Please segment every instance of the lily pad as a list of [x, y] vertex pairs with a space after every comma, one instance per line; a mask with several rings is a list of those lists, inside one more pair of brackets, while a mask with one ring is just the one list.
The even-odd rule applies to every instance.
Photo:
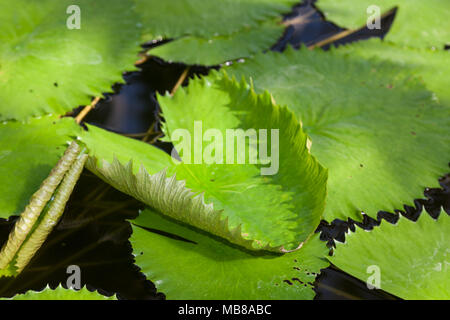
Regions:
[[0, 124], [0, 182], [0, 192], [2, 196], [0, 200], [0, 218], [7, 218], [12, 215], [16, 215], [23, 211], [32, 194], [38, 190], [40, 185], [50, 172], [64, 152], [69, 142], [80, 133], [80, 129], [72, 118], [59, 119], [54, 116], [46, 116], [39, 119], [30, 119], [25, 122], [18, 122], [12, 121]]
[[413, 199], [421, 198], [426, 187], [439, 187], [437, 180], [448, 171], [450, 148], [450, 106], [438, 104], [419, 78], [415, 77], [409, 68], [376, 59], [366, 59], [335, 49], [329, 52], [302, 49], [297, 51], [289, 48], [286, 52], [261, 54], [244, 63], [238, 63], [227, 69], [228, 73], [251, 79], [257, 92], [270, 91], [278, 104], [286, 105], [295, 112], [312, 141], [311, 152], [329, 172], [327, 202], [324, 217], [328, 222], [336, 218], [362, 220], [361, 211], [375, 218], [378, 211], [392, 212], [396, 209], [402, 209], [404, 204], [413, 205]]
[[339, 1], [331, 0], [321, 0], [317, 2], [318, 8], [322, 10], [328, 20], [333, 22], [343, 27], [355, 29], [365, 25], [368, 19], [372, 20], [373, 11], [367, 12], [369, 6], [379, 6], [380, 14], [398, 5], [397, 16], [391, 29], [387, 35], [387, 39], [399, 44], [425, 48], [437, 47], [440, 49], [446, 44], [450, 43], [450, 22], [448, 18], [450, 15], [450, 7], [447, 0], [430, 0], [426, 1], [416, 0], [343, 0]]
[[108, 297], [104, 296], [95, 291], [93, 293], [84, 287], [79, 290], [69, 289], [65, 289], [60, 285], [53, 290], [48, 286], [41, 291], [28, 291], [23, 294], [19, 294], [14, 296], [10, 299], [3, 299], [6, 300], [117, 300], [116, 296]]
[[376, 284], [369, 277], [379, 276], [379, 288], [404, 299], [450, 299], [450, 293], [448, 289], [450, 285], [450, 217], [442, 210], [438, 219], [434, 220], [424, 211], [416, 223], [401, 216], [398, 222], [394, 225], [384, 221], [370, 232], [357, 228], [356, 232], [347, 234], [345, 243], [338, 243], [334, 254], [330, 261], [339, 268], [363, 281], [369, 280], [370, 285]]
[[144, 33], [144, 38], [148, 40], [159, 38], [176, 38], [187, 35], [205, 38], [209, 38], [220, 35], [230, 35], [247, 27], [256, 27], [261, 22], [278, 16], [281, 21], [281, 14], [289, 12], [291, 6], [297, 3], [297, 0], [220, 0], [213, 1], [193, 0], [167, 0], [163, 1], [155, 0], [136, 0], [136, 10], [141, 16]]
[[191, 36], [182, 37], [166, 44], [161, 45], [148, 51], [148, 54], [157, 56], [167, 61], [179, 62], [187, 64], [209, 65], [217, 65], [227, 61], [245, 58], [268, 49], [281, 37], [284, 30], [282, 26], [274, 22], [265, 24], [252, 28], [246, 28], [231, 35], [221, 36], [214, 36], [208, 39]]
[[351, 55], [357, 55], [370, 60], [377, 60], [381, 62], [394, 64], [396, 69], [400, 68], [406, 69], [412, 74], [422, 79], [425, 86], [434, 94], [433, 99], [446, 106], [450, 106], [450, 90], [448, 90], [449, 84], [450, 65], [448, 62], [450, 58], [450, 53], [449, 51], [401, 46], [391, 42], [383, 41], [379, 39], [370, 39], [370, 40], [353, 43], [349, 45], [341, 46], [337, 49], [341, 52]]
[[[166, 122], [164, 128], [168, 139], [175, 139], [174, 132], [180, 130], [195, 138], [195, 123], [202, 123], [204, 130], [213, 129], [225, 138], [227, 130], [241, 129], [244, 134], [248, 130], [266, 130], [266, 141], [259, 136], [252, 143], [246, 138], [243, 150], [234, 149], [232, 164], [224, 150], [214, 149], [220, 160], [213, 162], [179, 162], [175, 160], [166, 165], [167, 172], [153, 173], [159, 169], [146, 159], [157, 159], [162, 151], [137, 141], [129, 144], [130, 139], [111, 134], [105, 144], [117, 144], [112, 148], [104, 148], [102, 153], [87, 140], [88, 132], [83, 139], [99, 161], [88, 161], [88, 168], [118, 189], [131, 195], [173, 218], [226, 239], [231, 242], [253, 250], [263, 249], [274, 251], [296, 250], [315, 230], [320, 220], [324, 205], [327, 173], [308, 152], [308, 139], [294, 115], [288, 109], [274, 105], [270, 94], [256, 95], [246, 84], [223, 78], [215, 85], [203, 80], [193, 81], [187, 89], [180, 89], [174, 97], [161, 97], [160, 101]], [[267, 147], [266, 152], [272, 156], [271, 164], [245, 161], [238, 163], [238, 157], [249, 160], [250, 146], [263, 145]], [[193, 142], [193, 153], [204, 155], [207, 149], [211, 151], [211, 145]], [[273, 170], [272, 175], [261, 175], [265, 171]], [[124, 163], [123, 159], [132, 160], [134, 165]], [[102, 144], [97, 138], [95, 145]], [[262, 157], [262, 146], [258, 154]], [[180, 155], [184, 157], [182, 150], [178, 150]], [[119, 160], [113, 162], [114, 156]], [[136, 147], [128, 148], [136, 143]], [[237, 143], [232, 148], [238, 148]]]
[[63, 114], [80, 105], [88, 105], [93, 96], [102, 96], [102, 92], [111, 92], [113, 83], [123, 82], [122, 72], [136, 70], [134, 63], [138, 59], [140, 31], [137, 25], [138, 19], [132, 8], [133, 4], [131, 0], [115, 1], [102, 0], [94, 1], [84, 0], [76, 1], [79, 11], [79, 29], [72, 27], [77, 11], [69, 8], [75, 1], [63, 0], [44, 0], [38, 1], [19, 0], [15, 1], [1, 1], [0, 9], [0, 119], [16, 119], [21, 120], [34, 116], [49, 114]]
[[292, 299], [312, 299], [315, 294], [313, 290], [313, 283], [320, 270], [329, 266], [324, 257], [328, 251], [324, 242], [319, 240], [318, 234], [313, 235], [302, 249], [293, 253], [279, 254], [265, 254], [246, 251], [225, 243], [220, 239], [179, 224], [150, 210], [144, 210], [133, 223], [133, 233], [130, 240], [136, 257], [136, 263], [147, 278], [154, 282], [158, 290], [163, 292], [168, 299], [221, 299], [228, 300], [232, 299], [243, 300]]

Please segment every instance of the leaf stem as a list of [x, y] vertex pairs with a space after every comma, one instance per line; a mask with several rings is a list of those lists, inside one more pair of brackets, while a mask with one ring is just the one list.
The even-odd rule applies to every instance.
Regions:
[[190, 69], [189, 65], [183, 72], [180, 76], [178, 80], [174, 86], [170, 94], [172, 95], [176, 94], [175, 93], [182, 84], [186, 78]]
[[[366, 25], [363, 26], [357, 29], [352, 29], [344, 30], [327, 38], [316, 43], [308, 46], [308, 49], [312, 49], [322, 47], [326, 45], [330, 44], [336, 41], [344, 38], [352, 34], [360, 31], [366, 28]], [[396, 6], [381, 15], [380, 18], [381, 20], [390, 15], [397, 10]], [[376, 19], [374, 18], [373, 22]]]
[[84, 118], [95, 106], [99, 101], [100, 99], [100, 97], [95, 97], [95, 99], [88, 105], [83, 108], [81, 112], [77, 115], [75, 119], [77, 123], [78, 124], [82, 123], [81, 122]]
[[135, 62], [135, 65], [139, 65], [145, 63], [149, 58], [150, 57], [146, 54], [144, 54], [140, 59]]

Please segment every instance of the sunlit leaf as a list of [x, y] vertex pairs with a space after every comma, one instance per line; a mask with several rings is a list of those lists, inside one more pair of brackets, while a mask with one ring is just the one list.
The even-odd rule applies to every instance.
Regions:
[[[203, 80], [193, 81], [187, 89], [180, 89], [173, 98], [168, 96], [160, 99], [166, 121], [165, 128], [168, 139], [172, 138], [175, 130], [185, 130], [194, 137], [194, 121], [202, 121], [203, 130], [214, 129], [225, 137], [227, 129], [267, 130], [267, 143], [268, 155], [272, 154], [272, 164], [250, 163], [236, 164], [227, 163], [225, 150], [217, 164], [186, 162], [179, 164], [171, 163], [166, 165], [169, 177], [176, 173], [176, 178], [166, 178], [165, 172], [153, 174], [163, 166], [156, 166], [147, 159], [159, 159], [161, 151], [151, 146], [112, 134], [102, 133], [105, 138], [110, 135], [104, 145], [113, 144], [117, 146], [104, 148], [101, 153], [87, 138], [83, 138], [95, 157], [101, 162], [89, 161], [87, 166], [102, 178], [120, 190], [133, 196], [155, 208], [162, 213], [250, 249], [285, 250], [294, 250], [310, 236], [319, 223], [324, 205], [326, 172], [309, 153], [307, 148], [308, 140], [295, 116], [287, 109], [274, 105], [269, 94], [257, 95], [243, 83], [223, 78], [214, 86]], [[208, 146], [194, 141], [192, 145], [202, 155]], [[273, 170], [272, 175], [260, 175], [264, 170]], [[246, 140], [245, 150], [236, 152], [249, 151], [250, 142]], [[134, 169], [124, 163], [129, 160], [133, 161]], [[256, 145], [260, 145], [264, 142], [259, 135]], [[278, 137], [271, 135], [273, 130], [277, 131]], [[120, 161], [112, 161], [114, 154]], [[103, 144], [99, 139], [95, 145]], [[93, 133], [100, 130], [91, 128]]]
[[[62, 114], [80, 105], [89, 104], [92, 96], [99, 96], [104, 92], [112, 91], [111, 86], [117, 82], [123, 82], [122, 72], [136, 69], [134, 65], [139, 49], [140, 30], [137, 26], [138, 19], [132, 8], [132, 0], [115, 1], [101, 0], [94, 1], [84, 0], [71, 1], [67, 0], [17, 0], [15, 1], [1, 1], [0, 8], [0, 119], [25, 119], [29, 117], [51, 113]], [[69, 29], [67, 24], [71, 25], [75, 11], [66, 12], [70, 5], [77, 5], [80, 10], [80, 29]]]
[[317, 7], [324, 12], [326, 19], [335, 23], [343, 27], [355, 29], [367, 24], [367, 21], [371, 22], [376, 14], [376, 9], [372, 6], [378, 6], [381, 14], [397, 5], [399, 9], [393, 25], [386, 38], [397, 43], [417, 47], [435, 47], [442, 48], [445, 44], [450, 42], [450, 8], [448, 0], [429, 0], [425, 1], [419, 0], [321, 0], [317, 2]]
[[450, 52], [448, 51], [409, 47], [397, 45], [393, 43], [379, 40], [380, 39], [372, 39], [368, 41], [363, 41], [344, 46], [340, 46], [338, 50], [350, 55], [357, 55], [367, 59], [373, 59], [381, 61], [393, 63], [396, 69], [400, 67], [409, 71], [416, 76], [422, 79], [426, 87], [434, 93], [434, 99], [440, 103], [450, 107], [449, 73], [450, 75]]
[[437, 220], [432, 219], [426, 212], [423, 212], [416, 223], [403, 217], [394, 225], [384, 221], [370, 232], [357, 228], [356, 232], [347, 234], [345, 243], [338, 243], [334, 254], [330, 261], [339, 268], [348, 273], [371, 285], [377, 284], [375, 277], [379, 276], [379, 285], [381, 289], [404, 299], [450, 299], [450, 293], [448, 289], [450, 285], [450, 217], [442, 210]]
[[336, 48], [330, 52], [288, 49], [285, 53], [263, 53], [248, 62], [236, 64], [226, 72], [252, 79], [257, 93], [266, 90], [272, 93], [277, 103], [289, 106], [303, 123], [303, 128], [312, 140], [311, 152], [329, 172], [327, 203], [324, 216], [327, 220], [352, 218], [360, 220], [362, 211], [374, 218], [379, 210], [391, 212], [403, 208], [403, 204], [413, 205], [413, 199], [421, 198], [426, 187], [438, 187], [438, 178], [447, 172], [450, 152], [450, 109], [448, 105], [437, 104], [420, 79], [414, 76], [410, 69], [388, 62], [365, 60], [357, 55], [350, 55]]

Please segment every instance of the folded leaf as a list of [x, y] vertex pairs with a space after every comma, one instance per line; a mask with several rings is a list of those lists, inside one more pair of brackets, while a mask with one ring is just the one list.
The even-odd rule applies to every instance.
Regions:
[[[62, 213], [65, 205], [76, 182], [84, 166], [84, 161], [79, 160], [80, 146], [73, 141], [69, 147], [37, 191], [33, 194], [28, 204], [20, 215], [9, 235], [7, 242], [3, 245], [0, 254], [0, 269], [9, 269], [11, 273], [20, 272], [26, 265], [41, 245]], [[76, 178], [72, 179], [75, 174]]]
[[[54, 195], [48, 204], [47, 210], [44, 210], [34, 228], [29, 234], [27, 239], [18, 252], [17, 256], [14, 260], [14, 263], [19, 273], [25, 268], [47, 238], [53, 229], [58, 223], [64, 211], [67, 202], [80, 176], [88, 156], [83, 152], [80, 153], [71, 168], [66, 173], [62, 181]], [[15, 223], [17, 225], [21, 220]]]
[[[118, 189], [135, 197], [170, 217], [221, 237], [252, 250], [262, 249], [274, 251], [286, 251], [298, 249], [314, 231], [320, 220], [324, 205], [327, 173], [310, 154], [307, 148], [308, 140], [295, 116], [285, 108], [274, 105], [269, 94], [257, 95], [243, 83], [223, 78], [220, 86], [214, 87], [202, 80], [194, 81], [186, 90], [180, 89], [174, 98], [166, 97], [160, 99], [166, 122], [165, 130], [168, 138], [172, 137], [173, 131], [179, 129], [191, 134], [195, 121], [202, 121], [205, 130], [214, 128], [225, 135], [227, 130], [242, 129], [267, 130], [268, 140], [257, 138], [252, 145], [265, 146], [273, 156], [272, 163], [228, 163], [224, 157], [214, 163], [180, 163], [174, 160], [166, 163], [167, 172], [155, 173], [163, 169], [163, 165], [155, 161], [163, 152], [151, 146], [90, 127], [83, 139], [95, 158], [107, 160], [98, 162], [92, 159], [87, 164], [88, 168]], [[249, 152], [252, 143], [245, 139], [245, 151], [234, 149], [242, 159], [250, 159], [242, 153]], [[114, 147], [99, 150], [95, 146], [103, 144], [102, 136], [106, 145], [115, 143]], [[272, 175], [261, 175], [264, 170], [274, 170]], [[272, 130], [279, 130], [279, 134], [270, 137]], [[127, 160], [132, 160], [134, 165], [130, 164], [124, 165]], [[205, 153], [200, 145], [199, 154]], [[168, 159], [166, 154], [160, 159]], [[119, 161], [112, 160], [115, 155]], [[199, 148], [194, 142], [193, 148]]]

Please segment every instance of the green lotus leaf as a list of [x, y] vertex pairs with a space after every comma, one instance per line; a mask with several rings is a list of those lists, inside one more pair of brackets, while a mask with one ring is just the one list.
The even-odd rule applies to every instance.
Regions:
[[[132, 8], [132, 0], [116, 1], [100, 0], [96, 1], [82, 0], [73, 1], [65, 0], [18, 0], [16, 1], [1, 1], [0, 9], [0, 119], [15, 119], [22, 120], [32, 116], [37, 116], [51, 113], [63, 114], [77, 106], [89, 104], [93, 96], [101, 96], [103, 92], [110, 92], [112, 84], [123, 81], [122, 75], [124, 71], [137, 70], [134, 66], [139, 48], [140, 30], [136, 24], [138, 18]], [[77, 5], [80, 10], [80, 29], [68, 29], [74, 22], [76, 11], [71, 11], [70, 5]]]
[[[450, 249], [448, 245], [450, 241], [450, 217], [442, 210], [438, 219], [434, 220], [424, 211], [416, 223], [401, 216], [398, 222], [394, 225], [384, 221], [370, 232], [357, 228], [356, 232], [347, 234], [345, 243], [338, 243], [335, 252], [330, 261], [339, 268], [363, 281], [404, 299], [450, 299], [450, 293], [448, 289], [450, 284]], [[369, 277], [376, 277], [379, 276], [379, 283]]]
[[439, 187], [437, 180], [448, 171], [450, 148], [450, 107], [436, 103], [421, 81], [412, 75], [409, 70], [393, 63], [368, 60], [336, 49], [329, 52], [305, 50], [294, 51], [290, 48], [282, 54], [272, 52], [259, 55], [247, 62], [236, 64], [226, 71], [239, 77], [244, 76], [251, 79], [257, 92], [267, 90], [272, 93], [277, 103], [289, 106], [303, 123], [303, 128], [312, 140], [311, 152], [323, 166], [329, 169], [327, 204], [323, 218], [330, 221], [336, 218], [362, 220], [361, 211], [374, 218], [379, 210], [391, 212], [402, 208], [403, 204], [413, 205], [413, 199], [421, 198], [426, 187]]
[[39, 119], [30, 119], [24, 122], [9, 121], [0, 125], [0, 181], [3, 181], [0, 185], [0, 218], [7, 218], [12, 215], [18, 214], [23, 211], [32, 194], [38, 190], [41, 183], [48, 175], [64, 152], [69, 142], [80, 133], [80, 129], [72, 118], [59, 119], [55, 116], [46, 116]]
[[[317, 227], [323, 208], [323, 197], [325, 193], [325, 186], [321, 185], [326, 179], [326, 173], [310, 155], [307, 149], [307, 137], [303, 132], [298, 121], [288, 109], [274, 105], [271, 96], [267, 93], [257, 96], [243, 82], [239, 83], [225, 78], [213, 83], [204, 79], [193, 80], [186, 89], [180, 89], [174, 97], [167, 95], [158, 99], [166, 122], [163, 128], [168, 139], [175, 142], [175, 132], [186, 130], [195, 140], [199, 122], [206, 137], [209, 133], [219, 132], [223, 145], [215, 150], [217, 157], [214, 161], [225, 163], [217, 165], [198, 165], [192, 164], [180, 167], [183, 171], [177, 170], [177, 177], [198, 177], [191, 184], [195, 190], [206, 190], [205, 198], [212, 201], [217, 209], [223, 209], [232, 226], [242, 225], [243, 233], [250, 235], [250, 239], [257, 239], [265, 245], [271, 241], [271, 247], [292, 243], [289, 249], [295, 248]], [[266, 148], [279, 147], [279, 171], [272, 175], [261, 176], [256, 169], [263, 165], [235, 165], [229, 163], [226, 153], [226, 144], [232, 139], [226, 137], [229, 129], [240, 129], [247, 132], [255, 129], [255, 145], [261, 146], [261, 138], [256, 138], [256, 130], [267, 130], [268, 136], [272, 130], [278, 130], [279, 138], [278, 147], [275, 140]], [[211, 147], [218, 141], [212, 143], [193, 141], [190, 162], [194, 164], [199, 153], [205, 156], [204, 163]], [[236, 152], [248, 156], [249, 150], [236, 150]], [[179, 149], [180, 157], [184, 160], [186, 150]], [[245, 211], [241, 205], [246, 202], [250, 203]]]
[[99, 128], [88, 124], [87, 126], [88, 130], [82, 132], [80, 137], [89, 149], [89, 153], [92, 158], [87, 161], [91, 164], [95, 164], [102, 168], [105, 163], [112, 163], [115, 159], [120, 163], [127, 164], [131, 159], [136, 164], [133, 168], [133, 175], [139, 172], [139, 165], [142, 165], [148, 173], [152, 175], [162, 171], [168, 168], [170, 175], [174, 171], [170, 169], [175, 165], [169, 154], [155, 147], [137, 140], [125, 137]]
[[398, 7], [397, 16], [391, 29], [387, 35], [387, 39], [400, 44], [418, 47], [437, 47], [442, 48], [444, 44], [450, 43], [450, 21], [448, 18], [450, 15], [450, 7], [447, 0], [430, 0], [426, 1], [416, 0], [343, 0], [339, 1], [331, 0], [321, 0], [317, 2], [318, 8], [322, 10], [327, 20], [331, 21], [343, 27], [355, 29], [365, 25], [368, 19], [372, 20], [374, 13], [373, 11], [368, 13], [368, 8], [375, 5], [379, 7], [382, 13], [396, 6]]
[[[174, 160], [166, 162], [167, 173], [163, 171], [156, 174], [164, 166], [147, 159], [159, 159], [162, 152], [154, 147], [106, 132], [90, 127], [83, 139], [94, 157], [104, 161], [88, 160], [88, 168], [118, 189], [133, 196], [155, 208], [160, 212], [185, 223], [226, 239], [231, 242], [253, 250], [262, 249], [274, 251], [296, 250], [315, 230], [320, 220], [324, 205], [327, 173], [310, 154], [307, 148], [307, 138], [295, 116], [287, 109], [274, 105], [269, 94], [256, 95], [246, 84], [223, 78], [214, 86], [203, 80], [192, 81], [188, 89], [180, 89], [174, 97], [159, 97], [166, 121], [164, 129], [168, 138], [174, 138], [174, 132], [180, 130], [194, 137], [192, 153], [205, 156], [205, 162], [187, 161], [180, 163]], [[195, 121], [202, 124], [206, 133], [210, 128], [225, 138], [227, 130], [242, 129], [243, 134], [252, 130], [260, 133], [253, 142], [245, 139], [245, 150], [238, 149], [237, 142], [232, 148], [234, 165], [227, 160], [225, 149], [220, 156], [220, 147], [211, 152], [211, 144], [199, 142], [193, 130]], [[259, 156], [257, 160], [261, 158], [262, 143], [266, 143], [267, 155], [273, 155], [271, 164], [250, 163], [250, 148], [259, 145]], [[221, 158], [211, 163], [206, 159], [207, 150]], [[103, 135], [104, 139], [88, 138], [90, 134]], [[261, 138], [261, 130], [266, 130], [267, 141]], [[260, 175], [265, 171], [273, 170], [272, 175]], [[105, 140], [105, 149], [100, 150], [95, 146], [102, 145]], [[244, 163], [237, 163], [239, 155], [243, 157]], [[124, 163], [132, 159], [134, 165]], [[183, 150], [178, 150], [183, 159]], [[141, 168], [135, 167], [141, 163]], [[116, 146], [110, 147], [113, 142]]]
[[141, 16], [143, 27], [145, 40], [149, 40], [157, 38], [176, 38], [188, 35], [203, 38], [208, 38], [220, 35], [230, 35], [247, 27], [256, 27], [260, 22], [277, 17], [281, 18], [280, 14], [289, 12], [291, 5], [297, 4], [297, 0], [218, 0], [214, 1], [192, 0], [167, 0], [163, 1], [155, 0], [135, 0], [136, 4], [136, 10]]
[[315, 294], [313, 290], [313, 283], [317, 274], [328, 265], [324, 257], [329, 251], [316, 233], [299, 251], [283, 254], [264, 254], [246, 251], [230, 245], [215, 237], [182, 225], [147, 209], [141, 213], [137, 219], [133, 221], [133, 233], [130, 240], [133, 247], [136, 263], [147, 277], [154, 282], [158, 290], [163, 292], [168, 299], [251, 299], [255, 300], [274, 299], [312, 299]]
[[191, 36], [183, 37], [162, 45], [150, 50], [148, 53], [159, 57], [167, 61], [181, 62], [187, 64], [212, 65], [217, 65], [227, 61], [251, 56], [253, 54], [258, 53], [270, 48], [282, 35], [283, 31], [283, 27], [276, 24], [274, 20], [272, 23], [268, 23], [252, 28], [247, 28], [239, 31], [231, 35], [221, 36], [214, 36], [208, 39]]
[[450, 106], [450, 90], [448, 90], [448, 79], [450, 72], [450, 65], [448, 62], [450, 58], [450, 52], [441, 50], [435, 50], [423, 48], [416, 48], [396, 45], [396, 44], [378, 39], [369, 39], [371, 40], [353, 43], [353, 44], [339, 47], [339, 51], [351, 55], [357, 55], [367, 59], [377, 59], [380, 61], [387, 61], [396, 65], [396, 68], [401, 67], [409, 70], [409, 72], [421, 78], [428, 90], [435, 94], [434, 98], [443, 105]]
[[84, 287], [79, 290], [69, 289], [65, 289], [60, 285], [53, 290], [48, 286], [41, 291], [28, 291], [23, 294], [18, 294], [9, 299], [2, 299], [5, 300], [117, 300], [116, 296], [107, 297], [100, 294], [96, 291], [92, 292]]

